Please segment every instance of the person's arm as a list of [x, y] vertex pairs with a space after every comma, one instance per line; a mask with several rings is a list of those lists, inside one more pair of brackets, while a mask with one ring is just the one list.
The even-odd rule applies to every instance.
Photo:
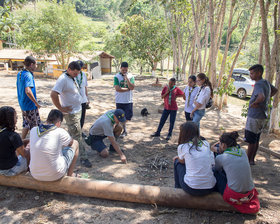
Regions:
[[185, 93], [179, 88], [177, 88], [176, 94], [176, 98], [181, 97], [184, 99], [185, 99], [184, 96], [185, 98]]
[[134, 90], [135, 86], [135, 84], [131, 82], [131, 81], [127, 76], [125, 73], [124, 78], [127, 82], [128, 88], [130, 90]]
[[52, 90], [50, 95], [53, 103], [57, 108], [59, 110], [62, 112], [67, 113], [71, 112], [72, 108], [71, 106], [63, 107], [61, 105], [59, 99], [59, 93], [53, 90]]
[[271, 90], [271, 96], [269, 97], [273, 97], [278, 91], [278, 89], [277, 88], [270, 84]]
[[181, 164], [185, 164], [185, 160], [184, 159], [180, 159], [179, 156], [175, 156], [174, 158], [173, 156], [173, 161], [174, 163], [177, 158], [178, 160]]
[[30, 87], [26, 87], [25, 90], [26, 95], [29, 97], [31, 101], [35, 104], [38, 109], [42, 108], [41, 107], [36, 100]]
[[120, 85], [115, 85], [115, 90], [118, 92], [125, 92], [130, 91], [129, 88], [125, 88], [118, 86]]
[[184, 92], [183, 99], [186, 100], [186, 96]]
[[90, 99], [89, 101], [88, 93], [87, 86], [85, 86], [85, 94], [86, 96], [88, 101], [87, 104], [90, 104]]
[[264, 94], [260, 92], [257, 97], [255, 101], [250, 105], [250, 107], [255, 108], [259, 107], [259, 104], [263, 102], [264, 102], [265, 98]]
[[219, 148], [217, 146], [219, 143], [219, 141], [217, 142], [210, 147], [212, 148], [210, 148], [212, 152], [220, 153], [219, 152]]
[[169, 88], [166, 86], [165, 86], [162, 91], [161, 96], [162, 99], [164, 99], [170, 92]]
[[221, 170], [223, 167], [223, 154], [219, 155], [217, 155], [215, 159], [215, 170]]
[[110, 142], [116, 151], [119, 155], [121, 160], [123, 163], [127, 163], [126, 157], [121, 150], [117, 142], [116, 141], [114, 136], [108, 136], [108, 138]]

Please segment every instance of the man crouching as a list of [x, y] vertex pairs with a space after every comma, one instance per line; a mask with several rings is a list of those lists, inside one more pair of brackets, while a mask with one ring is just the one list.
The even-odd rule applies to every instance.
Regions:
[[63, 115], [61, 111], [54, 109], [49, 112], [46, 124], [41, 124], [37, 127], [32, 128], [30, 134], [30, 170], [31, 175], [36, 179], [42, 181], [53, 181], [57, 180], [61, 178], [67, 174], [67, 176], [77, 176], [73, 173], [75, 166], [79, 153], [79, 145], [77, 141], [72, 139], [67, 131], [61, 128], [60, 127], [63, 120]]
[[[125, 114], [123, 110], [121, 109], [115, 109], [117, 110], [112, 110], [108, 111], [97, 119], [94, 123], [90, 129], [89, 134], [90, 134], [88, 138], [86, 139], [86, 143], [90, 145], [92, 149], [98, 151], [101, 157], [105, 158], [109, 156], [109, 151], [116, 151], [119, 155], [122, 162], [125, 163], [127, 162], [126, 157], [123, 153], [118, 144], [116, 140], [120, 135], [122, 130], [122, 128], [120, 124], [120, 122], [122, 123], [126, 121]], [[108, 149], [106, 145], [105, 145], [103, 141], [107, 136], [111, 144], [109, 150]]]

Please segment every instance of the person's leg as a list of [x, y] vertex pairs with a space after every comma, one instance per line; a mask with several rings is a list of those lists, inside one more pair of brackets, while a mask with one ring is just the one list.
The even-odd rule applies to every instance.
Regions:
[[182, 188], [182, 182], [184, 182], [184, 177], [186, 173], [186, 169], [184, 164], [181, 164], [178, 160], [177, 158], [174, 163], [174, 176], [175, 184], [175, 188]]
[[193, 122], [195, 122], [198, 126], [199, 129], [200, 127], [200, 121], [203, 117], [205, 114], [205, 109], [201, 110], [196, 110], [194, 113], [193, 118]]
[[245, 129], [245, 140], [248, 144], [248, 147], [247, 154], [250, 165], [254, 165], [255, 164], [254, 160], [256, 153], [258, 149], [259, 140], [260, 134], [256, 134], [250, 131]]
[[22, 139], [26, 139], [26, 137], [28, 133], [30, 128], [28, 122], [27, 118], [27, 114], [26, 111], [22, 111], [22, 115], [23, 123], [22, 128], [23, 126], [22, 131], [21, 139], [22, 137]]
[[120, 137], [122, 137], [127, 136], [127, 132], [126, 125], [129, 120], [130, 122], [133, 116], [133, 103], [126, 103], [128, 104], [123, 104], [121, 105], [121, 109], [123, 109], [125, 113], [126, 120], [123, 124], [123, 132]]
[[171, 110], [170, 113], [170, 123], [169, 128], [168, 137], [169, 139], [172, 135], [172, 133], [174, 126], [175, 122], [177, 113], [177, 110]]
[[72, 176], [72, 175], [74, 172], [74, 170], [76, 163], [77, 160], [79, 155], [79, 145], [78, 141], [74, 140], [73, 143], [74, 144], [70, 147], [73, 149], [69, 149], [67, 150], [72, 150], [74, 151], [74, 155], [75, 156], [71, 155], [71, 162], [67, 172], [67, 176]]
[[190, 117], [190, 113], [186, 112], [185, 111], [185, 115], [186, 121], [192, 121], [192, 118]]
[[223, 195], [224, 191], [226, 187], [227, 182], [227, 178], [225, 172], [222, 170], [216, 171], [218, 170], [214, 170], [214, 175], [216, 179], [217, 183], [216, 181], [215, 191], [216, 190]]
[[29, 111], [23, 111], [23, 118], [24, 122], [23, 124], [23, 128], [29, 128], [26, 130], [23, 129], [22, 135], [22, 139], [25, 139], [27, 135], [29, 130], [30, 130], [34, 127], [38, 126], [41, 122], [39, 114], [39, 110], [37, 109]]
[[74, 114], [67, 114], [64, 116], [65, 118], [69, 133], [71, 137], [79, 142], [79, 145], [80, 159], [82, 163], [82, 165], [88, 168], [89, 168], [93, 165], [89, 162], [88, 157], [88, 156], [85, 150], [82, 140], [82, 133], [80, 125], [81, 112]]
[[86, 103], [83, 103], [81, 104], [82, 108], [81, 117], [80, 121], [81, 129], [82, 129], [84, 124], [86, 112]]
[[162, 114], [158, 128], [156, 132], [156, 133], [160, 135], [162, 129], [170, 113], [170, 110], [168, 110], [164, 109]]
[[92, 138], [92, 142], [91, 146], [92, 150], [96, 150], [99, 154], [100, 156], [104, 158], [108, 157], [109, 153], [107, 148], [103, 141], [106, 137], [107, 136], [101, 136], [93, 135]]

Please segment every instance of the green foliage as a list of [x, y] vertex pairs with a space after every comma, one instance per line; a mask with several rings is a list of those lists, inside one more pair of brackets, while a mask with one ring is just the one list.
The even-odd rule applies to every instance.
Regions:
[[245, 106], [244, 104], [242, 109], [241, 112], [241, 116], [246, 118], [248, 113], [249, 106], [249, 102], [250, 101], [246, 102]]
[[10, 7], [8, 6], [3, 6], [5, 7], [0, 7], [0, 32], [2, 36], [5, 32], [10, 32], [12, 30], [17, 27], [14, 21], [13, 16], [10, 12]]
[[156, 18], [150, 19], [145, 19], [141, 16], [136, 15], [127, 18], [127, 21], [120, 26], [120, 32], [123, 37], [123, 43], [128, 50], [131, 54], [134, 59], [139, 59], [146, 62], [154, 69], [155, 64], [161, 60], [164, 53], [167, 49], [169, 41], [167, 37], [167, 32], [165, 24], [162, 20]]
[[64, 69], [67, 64], [68, 64], [70, 56], [78, 50], [80, 40], [87, 38], [85, 30], [81, 22], [79, 14], [77, 14], [73, 5], [64, 3], [65, 4], [43, 1], [38, 4], [36, 11], [32, 10], [25, 10], [17, 13], [17, 20], [20, 25], [21, 31], [17, 36], [19, 43], [23, 46], [31, 49], [38, 54], [54, 54]]
[[222, 79], [221, 84], [214, 93], [220, 95], [218, 96], [223, 96], [224, 94], [229, 95], [231, 95], [235, 89], [234, 85], [233, 84], [234, 80], [232, 77], [229, 84], [227, 88], [225, 88], [226, 86], [227, 81], [228, 77], [228, 75], [223, 75]]

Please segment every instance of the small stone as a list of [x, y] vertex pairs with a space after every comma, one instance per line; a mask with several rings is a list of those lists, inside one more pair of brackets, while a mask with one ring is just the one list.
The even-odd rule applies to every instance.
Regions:
[[39, 196], [35, 196], [34, 198], [35, 200], [39, 200], [40, 197]]

